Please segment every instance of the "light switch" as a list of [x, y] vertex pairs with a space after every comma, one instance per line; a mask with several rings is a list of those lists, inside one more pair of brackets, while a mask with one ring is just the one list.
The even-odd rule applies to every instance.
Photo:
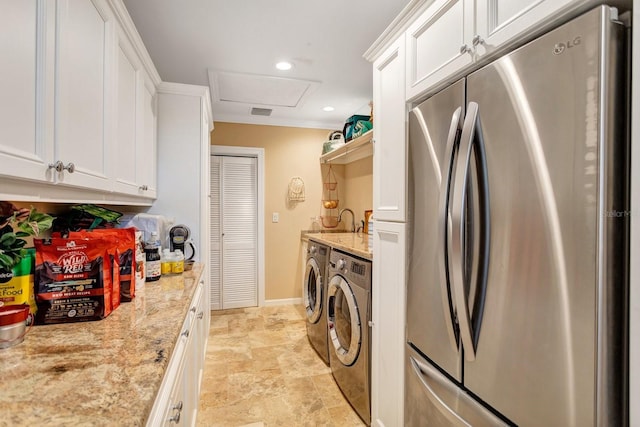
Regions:
[[277, 212], [273, 212], [272, 215], [272, 222], [274, 223], [278, 223], [279, 221], [279, 213]]

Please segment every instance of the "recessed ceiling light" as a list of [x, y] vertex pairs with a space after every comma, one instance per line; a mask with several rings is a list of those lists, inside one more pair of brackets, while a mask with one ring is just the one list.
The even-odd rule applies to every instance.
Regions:
[[289, 70], [292, 68], [292, 64], [289, 62], [283, 61], [277, 63], [276, 66], [277, 69], [282, 70], [284, 71]]
[[334, 107], [330, 106], [325, 106], [324, 108], [323, 106], [323, 111], [329, 112], [334, 111]]

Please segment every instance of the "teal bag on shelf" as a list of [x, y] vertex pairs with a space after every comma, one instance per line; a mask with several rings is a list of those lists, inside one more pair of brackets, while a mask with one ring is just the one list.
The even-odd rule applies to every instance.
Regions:
[[371, 122], [367, 120], [358, 120], [355, 125], [353, 129], [352, 136], [352, 138], [356, 138], [362, 135], [367, 132], [373, 128], [373, 126]]

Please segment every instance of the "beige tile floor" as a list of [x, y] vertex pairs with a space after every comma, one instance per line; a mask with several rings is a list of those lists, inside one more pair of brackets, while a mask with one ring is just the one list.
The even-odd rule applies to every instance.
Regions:
[[212, 312], [211, 327], [203, 377], [197, 422], [198, 426], [250, 427], [271, 426], [328, 426], [343, 427], [364, 425], [345, 399], [334, 381], [330, 370], [313, 350], [307, 338], [303, 307], [299, 305], [283, 305], [285, 306], [237, 309]]

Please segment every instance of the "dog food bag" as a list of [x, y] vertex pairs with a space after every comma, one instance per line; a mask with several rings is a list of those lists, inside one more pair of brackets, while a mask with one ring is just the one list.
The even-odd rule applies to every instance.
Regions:
[[117, 262], [119, 269], [119, 281], [113, 280], [114, 290], [118, 289], [120, 302], [129, 302], [135, 297], [134, 262], [134, 255], [136, 247], [135, 240], [136, 228], [130, 227], [131, 228], [113, 229], [105, 229], [83, 230], [76, 232], [69, 232], [68, 238], [90, 238], [101, 237], [114, 239], [114, 246], [117, 256]]
[[33, 268], [35, 257], [35, 248], [28, 248], [25, 255], [22, 259], [19, 264], [9, 271], [0, 270], [0, 305], [17, 305], [28, 304], [30, 308], [30, 314], [34, 316], [37, 309], [35, 301], [34, 290], [34, 273]]
[[36, 250], [36, 262], [34, 284], [36, 302], [38, 309], [36, 316], [36, 324], [47, 324], [99, 320], [109, 315], [114, 308], [114, 299], [111, 273], [113, 256], [110, 251], [114, 244], [113, 239], [103, 238], [81, 239], [50, 238], [52, 239], [33, 239]]

